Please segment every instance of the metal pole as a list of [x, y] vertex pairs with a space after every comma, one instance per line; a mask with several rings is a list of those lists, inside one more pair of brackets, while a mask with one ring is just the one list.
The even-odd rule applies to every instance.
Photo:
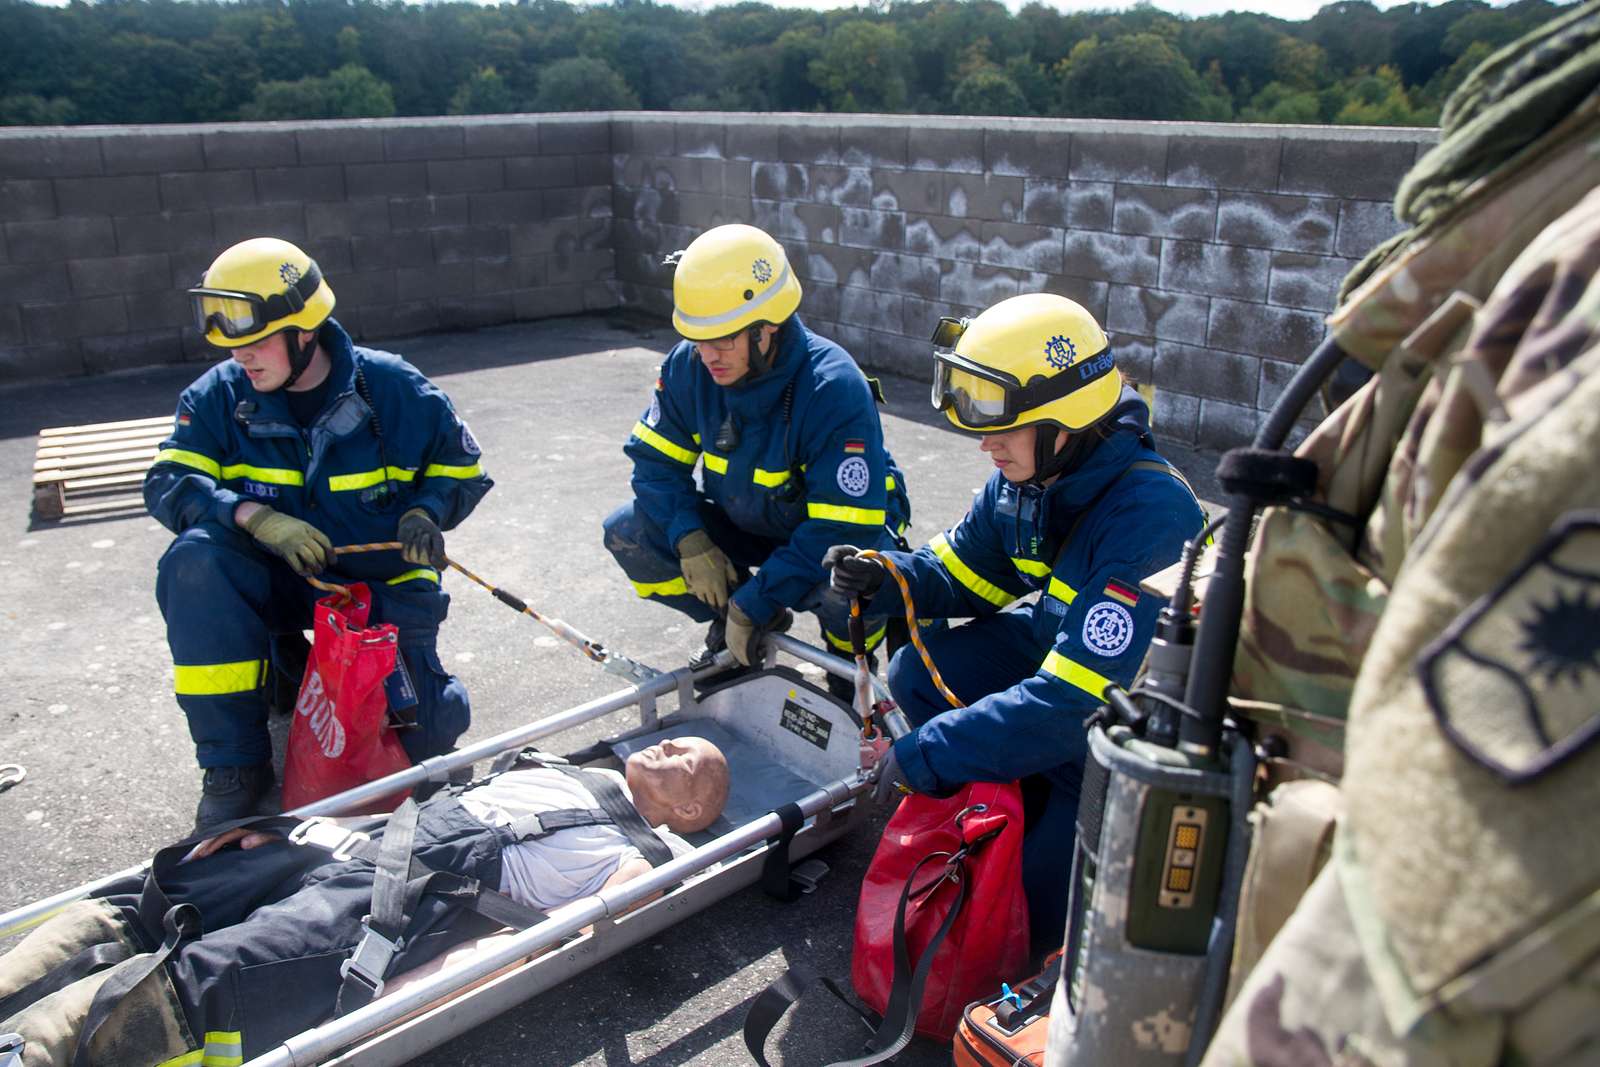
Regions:
[[[766, 639], [773, 648], [787, 653], [795, 658], [811, 663], [840, 678], [853, 681], [857, 672], [854, 663], [807, 644], [787, 634], [769, 634]], [[885, 685], [874, 676], [868, 676], [877, 699], [890, 699], [890, 694]]]
[[[507, 943], [477, 958], [436, 973], [410, 987], [289, 1039], [277, 1048], [249, 1061], [244, 1067], [299, 1067], [323, 1061], [388, 1025], [398, 1021], [571, 936], [592, 923], [616, 915], [653, 894], [676, 885], [718, 861], [739, 854], [752, 845], [779, 835], [783, 822], [777, 814], [767, 814], [639, 877], [557, 909], [544, 922], [520, 932]], [[867, 781], [858, 776], [837, 781], [806, 796], [798, 804], [806, 818], [842, 803], [869, 787]]]
[[[725, 651], [696, 672], [684, 667], [527, 725], [517, 727], [378, 780], [290, 811], [287, 816], [305, 817], [338, 813], [427, 781], [445, 781], [449, 771], [635, 704], [644, 696], [659, 696], [677, 689], [681, 675], [698, 676], [729, 666], [733, 659]], [[148, 865], [141, 864], [51, 896], [0, 915], [0, 938], [20, 932], [45, 920], [70, 903], [102, 891], [123, 880], [141, 875]]]

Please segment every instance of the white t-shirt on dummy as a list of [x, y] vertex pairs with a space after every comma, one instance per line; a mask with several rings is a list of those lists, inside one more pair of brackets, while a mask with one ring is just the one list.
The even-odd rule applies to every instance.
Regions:
[[[623, 832], [609, 824], [563, 829], [547, 836], [514, 844], [503, 851], [500, 891], [529, 906], [548, 911], [599, 891], [607, 879], [625, 862], [641, 855]], [[459, 796], [460, 803], [476, 818], [490, 826], [506, 825], [523, 816], [565, 809], [600, 807], [588, 791], [561, 771], [544, 768], [526, 768], [507, 772]], [[675, 857], [693, 850], [688, 842], [663, 826], [653, 828]], [[632, 800], [622, 774], [600, 768], [595, 772], [610, 775]]]

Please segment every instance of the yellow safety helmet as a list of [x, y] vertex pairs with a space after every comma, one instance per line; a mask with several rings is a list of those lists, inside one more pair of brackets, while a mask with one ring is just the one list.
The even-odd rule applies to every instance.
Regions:
[[1051, 424], [1074, 433], [1103, 419], [1117, 405], [1123, 385], [1103, 330], [1087, 310], [1066, 297], [1044, 293], [1020, 295], [995, 304], [970, 321], [942, 317], [933, 335], [935, 362], [932, 402], [958, 428], [979, 433], [999, 433], [1034, 424]]
[[314, 331], [331, 315], [336, 299], [314, 260], [294, 244], [277, 238], [262, 237], [245, 240], [225, 250], [214, 260], [198, 285], [188, 290], [197, 325], [210, 345], [222, 348], [236, 348], [250, 345], [268, 336], [290, 329]]
[[724, 338], [761, 323], [780, 324], [797, 310], [803, 291], [780, 244], [763, 230], [744, 224], [728, 224], [708, 230], [667, 261], [676, 265], [673, 280], [674, 308], [672, 320], [678, 333], [689, 340], [706, 341]]

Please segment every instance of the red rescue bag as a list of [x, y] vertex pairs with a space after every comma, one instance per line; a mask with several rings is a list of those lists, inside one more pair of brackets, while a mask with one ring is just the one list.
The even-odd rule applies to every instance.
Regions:
[[[317, 601], [313, 612], [314, 638], [289, 734], [282, 794], [286, 811], [408, 768], [411, 763], [394, 730], [387, 725], [385, 679], [396, 669], [398, 630], [392, 623], [368, 627], [371, 601], [370, 588], [361, 582], [349, 585], [348, 596], [336, 593]], [[409, 795], [404, 790], [364, 806], [370, 812], [391, 811]]]
[[[886, 1025], [915, 1011], [915, 1032], [949, 1044], [967, 1004], [989, 995], [1003, 981], [1016, 980], [1028, 965], [1029, 939], [1028, 914], [1021, 874], [1023, 811], [1020, 788], [1013, 783], [972, 783], [948, 799], [908, 795], [892, 815], [864, 878], [857, 910], [851, 981], [860, 999], [884, 1018]], [[911, 1020], [907, 1017], [900, 1046], [910, 1039]]]

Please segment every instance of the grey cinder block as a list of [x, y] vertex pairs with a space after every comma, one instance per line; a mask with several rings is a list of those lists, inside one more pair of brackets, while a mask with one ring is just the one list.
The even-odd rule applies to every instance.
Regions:
[[385, 159], [394, 162], [458, 158], [464, 153], [464, 132], [462, 127], [445, 125], [418, 125], [386, 128], [384, 132]]
[[[9, 259], [15, 263], [56, 262], [84, 257], [114, 255], [117, 247], [112, 219], [103, 217], [49, 219], [33, 222], [13, 222], [5, 225]], [[12, 297], [9, 287], [0, 287], [0, 293], [6, 298]]]
[[345, 167], [347, 192], [352, 198], [368, 196], [412, 196], [427, 195], [428, 189], [426, 165], [420, 162], [350, 164]]
[[462, 152], [467, 158], [486, 157], [499, 158], [540, 154], [538, 123], [531, 120], [515, 120], [489, 123], [472, 123], [464, 126]]
[[930, 170], [981, 174], [984, 169], [984, 130], [975, 124], [970, 127], [953, 128], [913, 125], [909, 131], [908, 150], [908, 166], [914, 170]]
[[510, 189], [555, 187], [575, 184], [575, 156], [518, 156], [506, 158], [503, 162], [505, 182]]
[[[375, 201], [387, 205], [387, 220], [395, 232], [470, 224], [471, 198], [465, 194], [445, 196], [394, 197]], [[307, 206], [308, 225], [312, 216], [311, 205]], [[379, 233], [385, 232], [386, 228], [369, 231]]]
[[299, 162], [304, 165], [339, 163], [371, 163], [384, 161], [383, 130], [375, 126], [359, 126], [310, 123], [296, 131]]
[[14, 221], [33, 221], [51, 218], [57, 214], [52, 182], [41, 179], [14, 179], [0, 182], [0, 223]]
[[1154, 372], [1155, 341], [1149, 337], [1119, 336], [1113, 339], [1112, 345], [1116, 366], [1128, 381], [1137, 384], [1153, 384]]
[[871, 331], [867, 360], [869, 369], [886, 371], [914, 378], [931, 379], [926, 344], [897, 332]]
[[475, 193], [468, 197], [470, 223], [474, 225], [502, 225], [534, 220], [542, 216], [542, 202], [540, 192], [533, 190], [512, 190], [499, 192]]
[[902, 299], [900, 295], [882, 293], [850, 286], [841, 287], [838, 314], [840, 322], [882, 331], [899, 332], [902, 320]]
[[904, 168], [908, 161], [909, 130], [905, 124], [866, 126], [852, 124], [840, 128], [840, 162], [850, 166], [885, 167]]
[[1070, 229], [1065, 234], [1062, 274], [1125, 284], [1152, 286], [1156, 284], [1160, 269], [1161, 243], [1148, 237], [1102, 233]]
[[541, 120], [539, 127], [539, 144], [541, 154], [579, 154], [611, 151], [609, 120], [584, 117], [571, 119], [558, 118]]
[[[570, 183], [581, 186], [608, 185], [613, 181], [613, 171], [612, 156], [604, 153], [588, 153], [567, 157], [572, 162], [573, 177]], [[564, 157], [543, 157], [553, 159], [559, 159]], [[720, 175], [717, 184], [720, 186]]]
[[344, 168], [338, 165], [319, 165], [258, 169], [255, 174], [256, 195], [261, 203], [294, 201], [292, 202], [345, 201]]
[[908, 215], [905, 228], [904, 246], [906, 251], [950, 260], [979, 261], [982, 253], [982, 244], [979, 234], [980, 223], [976, 220], [953, 219], [936, 215]]
[[[334, 278], [343, 273], [353, 270], [353, 263], [350, 238], [345, 236], [319, 237], [309, 236], [300, 246], [317, 264], [325, 277]], [[180, 274], [174, 268], [174, 281], [188, 285], [191, 277], [188, 273]]]
[[871, 172], [873, 183], [873, 206], [883, 210], [899, 210], [929, 214], [944, 214], [942, 200], [943, 183], [941, 174], [927, 172], [875, 169]]
[[546, 265], [548, 284], [572, 284], [602, 281], [610, 277], [614, 263], [612, 254], [607, 251], [579, 251], [563, 252], [559, 250], [549, 257]]
[[1292, 138], [1283, 142], [1279, 190], [1283, 192], [1380, 200], [1391, 199], [1402, 177], [1411, 167], [1416, 155], [1416, 143], [1399, 141], [1324, 140]]
[[584, 310], [582, 286], [577, 285], [546, 286], [513, 294], [513, 310], [517, 319], [535, 319], [578, 314]]
[[1109, 231], [1113, 228], [1114, 214], [1115, 186], [1111, 183], [1072, 181], [1067, 186], [1067, 224], [1071, 229]]
[[721, 123], [683, 122], [673, 124], [675, 153], [680, 157], [714, 159], [721, 160], [724, 156], [725, 126]]
[[941, 270], [937, 261], [917, 256], [880, 253], [873, 256], [869, 276], [870, 287], [876, 290], [931, 299], [938, 297]]
[[494, 294], [492, 295], [441, 299], [436, 303], [441, 329], [477, 329], [511, 321], [515, 316], [512, 294]]
[[799, 248], [790, 245], [786, 250], [797, 274], [803, 281], [831, 285], [849, 285], [861, 288], [870, 287], [870, 274], [874, 252], [869, 249], [847, 247], [835, 244], [817, 244]]
[[486, 257], [505, 256], [510, 254], [510, 243], [506, 228], [496, 225], [476, 225], [466, 227], [438, 229], [428, 232], [432, 240], [435, 259], [442, 263]]
[[[1068, 226], [1069, 204], [1068, 198], [1070, 183], [1056, 180], [1041, 180], [1029, 178], [1024, 183], [1022, 221], [1030, 224], [1063, 227]], [[1109, 226], [1110, 188], [1107, 184], [1107, 218], [1103, 221]]]
[[1151, 184], [1163, 184], [1166, 174], [1167, 139], [1165, 135], [1150, 135], [1127, 133], [1092, 133], [1076, 133], [1072, 138], [1069, 176], [1075, 180], [1137, 182]]
[[1065, 275], [1054, 274], [1044, 276], [1042, 284], [1032, 291], [1041, 291], [1064, 296], [1078, 303], [1093, 316], [1098, 323], [1105, 324], [1110, 291], [1111, 287], [1109, 283]]
[[1250, 444], [1260, 423], [1261, 413], [1251, 407], [1210, 399], [1201, 400], [1195, 444], [1202, 448], [1221, 451]]
[[101, 136], [101, 152], [108, 172], [119, 174], [183, 171], [204, 169], [206, 164], [201, 135], [194, 133], [160, 133], [141, 130], [137, 133], [125, 132]]
[[352, 266], [355, 271], [373, 271], [388, 268], [431, 266], [435, 262], [429, 232], [414, 231], [370, 236], [354, 236], [350, 238]]
[[100, 138], [92, 136], [71, 136], [29, 135], [0, 137], [0, 178], [56, 178], [105, 174], [102, 158]]
[[363, 306], [362, 312], [366, 335], [374, 339], [395, 338], [435, 330], [439, 326], [436, 308], [430, 301], [408, 301], [396, 304]]
[[[197, 249], [220, 250], [215, 241], [211, 211], [160, 212], [160, 214], [120, 216], [113, 220], [117, 250], [127, 253], [174, 251], [182, 249]], [[98, 222], [102, 220], [83, 220]]]
[[1217, 299], [1211, 301], [1210, 323], [1205, 342], [1212, 347], [1299, 363], [1316, 347], [1326, 332], [1322, 316], [1315, 313], [1286, 309], [1263, 304]]
[[840, 210], [840, 226], [838, 241], [843, 245], [895, 251], [904, 247], [905, 216], [903, 212], [887, 212], [845, 207]]
[[1197, 441], [1200, 399], [1172, 389], [1157, 387], [1155, 394], [1155, 402], [1152, 417], [1153, 430], [1161, 437], [1181, 444], [1192, 445]]
[[814, 166], [809, 168], [810, 197], [818, 202], [835, 204], [844, 207], [866, 208], [873, 205], [873, 181], [870, 169], [863, 167]]
[[1347, 200], [1341, 204], [1336, 250], [1340, 255], [1360, 259], [1372, 249], [1403, 229], [1404, 225], [1395, 217], [1392, 204], [1380, 201]]
[[791, 124], [787, 123], [780, 127], [778, 133], [777, 159], [787, 162], [811, 164], [838, 164], [842, 162], [839, 146], [839, 127], [824, 119], [803, 119]]
[[182, 342], [177, 328], [133, 331], [100, 337], [85, 337], [81, 343], [84, 372], [91, 375], [112, 371], [173, 362], [182, 355]]
[[1207, 240], [1215, 235], [1217, 224], [1217, 194], [1210, 190], [1118, 183], [1115, 187], [1114, 228], [1117, 232], [1186, 239]]
[[[754, 124], [733, 122], [728, 125], [725, 137], [725, 156], [731, 160], [780, 160], [778, 143], [779, 139], [779, 126], [772, 124]], [[638, 124], [632, 124], [637, 137]]]
[[[154, 210], [189, 211], [206, 208], [215, 209], [229, 209], [257, 203], [254, 171], [248, 170], [210, 170], [210, 171], [164, 174], [159, 177], [159, 207]], [[119, 208], [120, 213], [133, 213], [124, 208]]]
[[1110, 289], [1106, 328], [1115, 333], [1125, 333], [1198, 344], [1204, 342], [1208, 323], [1209, 299], [1200, 295], [1165, 291], [1152, 288], [1121, 285], [1112, 285]]
[[1340, 203], [1328, 199], [1264, 194], [1224, 195], [1220, 205], [1217, 237], [1223, 243], [1276, 249], [1285, 251], [1327, 254], [1332, 253]]
[[1282, 140], [1275, 138], [1232, 138], [1171, 136], [1168, 147], [1166, 184], [1170, 186], [1270, 192], [1278, 188]]
[[48, 304], [24, 304], [21, 309], [24, 334], [30, 344], [49, 344], [91, 336], [126, 332], [129, 328], [124, 298], [120, 295], [87, 298]]
[[144, 254], [96, 258], [73, 258], [68, 264], [73, 296], [82, 298], [120, 294], [132, 294], [173, 288], [173, 279], [168, 257], [165, 253]]
[[454, 262], [401, 267], [395, 271], [395, 296], [398, 301], [432, 302], [445, 297], [464, 297], [473, 294], [476, 264], [471, 261]]
[[1167, 240], [1161, 247], [1160, 287], [1219, 296], [1259, 299], [1265, 295], [1270, 255], [1268, 251], [1207, 243]]
[[57, 301], [70, 294], [70, 283], [65, 262], [13, 264], [0, 263], [0, 291], [6, 295], [8, 304], [43, 303]]
[[943, 186], [944, 213], [953, 217], [970, 217], [987, 220], [1014, 222], [1019, 221], [1024, 201], [1024, 184], [1021, 178], [1006, 176], [957, 174], [945, 174]]
[[751, 196], [759, 198], [777, 200], [788, 199], [797, 200], [809, 197], [810, 189], [808, 168], [801, 164], [766, 162], [756, 162], [751, 165]]
[[1272, 257], [1269, 276], [1268, 299], [1271, 304], [1326, 312], [1333, 310], [1339, 288], [1344, 278], [1357, 263], [1355, 259], [1278, 252]]
[[261, 236], [272, 236], [297, 243], [306, 237], [303, 207], [298, 204], [272, 204], [266, 205], [243, 206], [213, 213], [213, 226], [219, 250], [246, 239]]
[[210, 131], [203, 134], [203, 149], [206, 167], [211, 170], [297, 165], [299, 161], [296, 131], [288, 129], [260, 129], [237, 128]]
[[[338, 295], [341, 308], [358, 308], [373, 304], [392, 304], [397, 301], [396, 288], [396, 269], [384, 269], [373, 271], [355, 271], [338, 279]], [[337, 310], [334, 317], [342, 318], [343, 310]]]
[[498, 158], [480, 159], [431, 160], [426, 163], [429, 191], [435, 194], [490, 192], [504, 188], [505, 183], [503, 162]]
[[1201, 397], [1253, 406], [1257, 393], [1260, 359], [1181, 343], [1158, 340], [1153, 365], [1153, 383], [1158, 389], [1174, 387]]
[[1035, 180], [1065, 177], [1069, 174], [1071, 135], [1065, 132], [1006, 129], [990, 129], [985, 134], [985, 164], [991, 173]]
[[1064, 272], [1064, 254], [1063, 231], [1053, 228], [1001, 222], [985, 222], [980, 229], [980, 237], [983, 243], [981, 263], [1056, 274]]
[[[153, 175], [59, 178], [53, 182], [58, 213], [63, 216], [83, 215], [94, 216], [131, 215], [159, 211], [162, 207], [157, 178]], [[178, 209], [191, 209], [199, 205], [186, 203], [174, 206]], [[175, 175], [171, 177], [204, 177], [203, 172], [190, 175]]]
[[[1025, 272], [965, 262], [941, 263], [941, 276], [939, 299], [954, 304], [962, 304], [981, 309], [1025, 291], [1038, 291], [1032, 283], [1033, 277]], [[1031, 283], [1024, 288], [1024, 279]]]

